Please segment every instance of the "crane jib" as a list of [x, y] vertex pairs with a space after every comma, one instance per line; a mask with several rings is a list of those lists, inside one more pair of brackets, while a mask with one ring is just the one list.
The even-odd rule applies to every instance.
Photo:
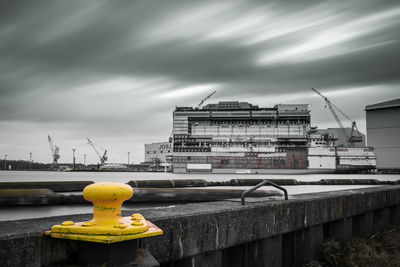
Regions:
[[[360, 134], [356, 125], [356, 122], [354, 121], [350, 118], [342, 111], [335, 105], [325, 96], [314, 88], [310, 88], [312, 90], [319, 95], [324, 99], [326, 104], [330, 110], [334, 118], [338, 124], [342, 132], [343, 136], [347, 137], [346, 138], [346, 142], [347, 142], [349, 146], [353, 146], [353, 143], [358, 142], [362, 142], [362, 138]], [[348, 134], [335, 110], [336, 110], [341, 114], [347, 119], [352, 122], [351, 130], [350, 135]], [[356, 136], [352, 135], [356, 132], [358, 136]]]

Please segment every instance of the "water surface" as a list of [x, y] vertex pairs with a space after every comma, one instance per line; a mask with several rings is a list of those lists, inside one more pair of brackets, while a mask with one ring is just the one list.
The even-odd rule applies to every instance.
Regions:
[[[210, 181], [226, 181], [232, 179], [295, 179], [299, 181], [317, 181], [323, 179], [375, 179], [383, 181], [391, 181], [400, 180], [400, 175], [362, 174], [275, 174], [271, 175], [263, 174], [185, 174], [163, 173], [139, 172], [63, 172], [41, 171], [0, 171], [0, 182], [27, 182], [50, 181], [91, 181], [98, 182], [105, 181], [126, 183], [131, 180], [147, 180], [170, 179], [204, 179]], [[50, 206], [0, 207], [0, 221], [11, 220], [46, 217], [72, 214], [91, 213], [93, 208], [89, 202], [88, 205], [70, 205]], [[330, 185], [326, 186], [322, 185], [302, 185], [300, 186], [285, 186], [290, 196], [294, 196], [298, 194], [320, 192], [326, 192], [340, 190], [370, 187], [365, 185]], [[124, 205], [122, 209], [128, 209], [134, 211], [139, 211], [143, 209], [156, 207], [163, 208], [172, 205], [168, 203], [163, 204], [154, 204], [150, 205], [134, 204]], [[232, 188], [239, 189], [247, 189], [250, 187], [227, 187], [210, 187], [213, 188], [228, 189]], [[271, 190], [271, 187], [266, 186], [259, 189]]]
[[0, 171], [0, 182], [24, 182], [47, 181], [91, 181], [98, 182], [102, 181], [119, 182], [125, 183], [131, 180], [174, 179], [204, 179], [210, 181], [226, 181], [232, 179], [244, 179], [248, 178], [253, 179], [264, 179], [268, 178], [275, 179], [296, 179], [300, 181], [317, 181], [323, 179], [375, 179], [383, 181], [389, 181], [400, 180], [400, 175], [376, 174], [213, 174], [209, 173], [201, 174], [183, 174], [156, 172], [73, 172], [39, 171]]

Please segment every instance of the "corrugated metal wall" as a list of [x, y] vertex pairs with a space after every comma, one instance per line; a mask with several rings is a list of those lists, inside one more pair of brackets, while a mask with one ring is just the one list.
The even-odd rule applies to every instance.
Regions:
[[367, 146], [374, 146], [377, 159], [377, 169], [400, 169], [400, 107], [394, 107], [392, 108], [366, 110], [367, 134]]

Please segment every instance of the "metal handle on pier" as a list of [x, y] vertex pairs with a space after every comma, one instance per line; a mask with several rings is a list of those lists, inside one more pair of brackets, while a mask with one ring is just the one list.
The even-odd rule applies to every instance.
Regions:
[[268, 184], [283, 191], [285, 196], [285, 200], [288, 200], [288, 194], [286, 189], [268, 180], [263, 180], [262, 182], [251, 188], [245, 191], [241, 194], [241, 204], [244, 205], [245, 205], [245, 198], [247, 194], [252, 192], [256, 190], [262, 186], [266, 184]]

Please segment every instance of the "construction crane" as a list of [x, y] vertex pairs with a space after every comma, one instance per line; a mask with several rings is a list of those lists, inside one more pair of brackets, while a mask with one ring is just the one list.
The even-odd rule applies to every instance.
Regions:
[[215, 91], [213, 92], [203, 99], [201, 101], [197, 106], [196, 108], [198, 109], [202, 107], [203, 103], [207, 100], [213, 95], [217, 92]]
[[102, 156], [96, 148], [93, 142], [88, 138], [87, 139], [88, 143], [89, 143], [99, 158], [102, 165], [103, 164], [108, 160], [107, 154], [107, 150], [105, 150]]
[[[346, 137], [346, 142], [348, 146], [353, 147], [355, 142], [362, 142], [362, 138], [359, 132], [355, 121], [354, 121], [350, 118], [335, 105], [326, 97], [314, 88], [311, 88], [313, 91], [324, 99], [326, 104], [330, 110], [339, 126], [341, 130], [344, 137]], [[337, 111], [350, 121], [351, 121], [351, 130], [350, 135], [348, 134], [343, 125], [336, 111]], [[353, 135], [357, 132], [358, 136]]]
[[59, 151], [59, 147], [55, 145], [54, 144], [49, 134], [48, 136], [48, 140], [49, 144], [53, 159], [53, 165], [57, 165], [58, 163], [58, 159], [60, 158]]

